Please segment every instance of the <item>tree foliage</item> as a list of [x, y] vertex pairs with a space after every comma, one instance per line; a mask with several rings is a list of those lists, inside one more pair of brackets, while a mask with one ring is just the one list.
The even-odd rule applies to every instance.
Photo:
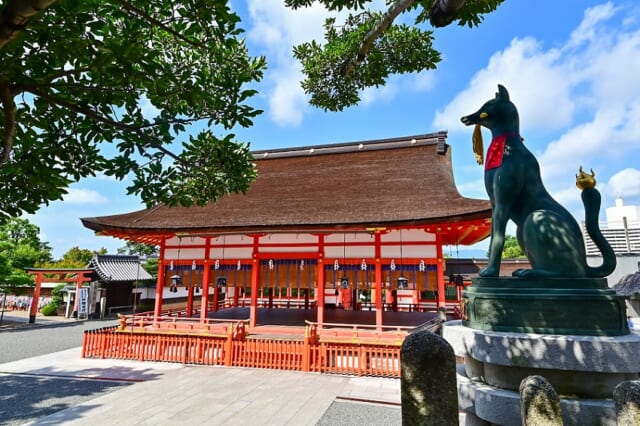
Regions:
[[155, 257], [150, 257], [152, 258], [147, 258], [142, 265], [143, 269], [145, 269], [148, 273], [154, 277], [157, 277], [158, 273], [158, 271], [159, 259]]
[[132, 241], [127, 241], [125, 246], [121, 247], [117, 249], [118, 254], [134, 255], [138, 255], [142, 257], [146, 257], [157, 256], [159, 253], [159, 247], [157, 246], [140, 243]]
[[[516, 237], [512, 235], [505, 235], [505, 241], [502, 256], [503, 259], [517, 259], [526, 258], [526, 256], [518, 242]], [[488, 258], [488, 252], [487, 255]]]
[[[0, 0], [0, 139], [0, 216], [18, 216], [24, 212], [35, 212], [42, 203], [62, 198], [71, 182], [100, 173], [122, 179], [130, 173], [134, 176], [127, 192], [139, 195], [147, 205], [159, 203], [189, 205], [202, 205], [229, 192], [245, 192], [255, 176], [248, 144], [236, 141], [232, 129], [236, 126], [251, 126], [253, 118], [261, 112], [246, 103], [257, 92], [249, 86], [261, 79], [265, 68], [265, 58], [249, 56], [239, 26], [239, 17], [222, 0], [180, 1], [115, 0], [107, 2], [99, 0]], [[204, 130], [184, 142], [181, 148], [171, 147], [195, 123], [204, 125]]]
[[0, 286], [16, 286], [32, 284], [33, 282], [32, 278], [25, 273], [24, 268], [38, 267], [51, 260], [51, 249], [47, 243], [40, 241], [39, 234], [39, 228], [26, 219], [20, 218], [12, 218], [0, 225]]
[[44, 268], [64, 269], [68, 268], [79, 269], [86, 268], [93, 257], [97, 254], [106, 254], [107, 250], [104, 247], [97, 251], [87, 249], [83, 249], [77, 246], [74, 246], [64, 253], [61, 258], [55, 261], [48, 262], [41, 265]]
[[[367, 10], [373, 0], [319, 0], [328, 10], [337, 12], [345, 9], [352, 12], [341, 26], [337, 26], [335, 17], [327, 19], [324, 26], [326, 43], [322, 44], [314, 40], [294, 47], [294, 56], [301, 62], [305, 76], [302, 86], [306, 93], [310, 95], [310, 103], [325, 110], [338, 111], [357, 104], [360, 100], [359, 93], [363, 88], [383, 86], [390, 75], [417, 72], [436, 68], [441, 58], [440, 54], [433, 46], [433, 31], [422, 28], [428, 20], [433, 27], [444, 26], [457, 21], [459, 25], [472, 27], [481, 24], [484, 15], [495, 10], [504, 0], [406, 0], [387, 1], [388, 8], [384, 13]], [[286, 0], [287, 7], [297, 8], [310, 6], [314, 0]], [[414, 25], [393, 23], [401, 14], [412, 14]]]

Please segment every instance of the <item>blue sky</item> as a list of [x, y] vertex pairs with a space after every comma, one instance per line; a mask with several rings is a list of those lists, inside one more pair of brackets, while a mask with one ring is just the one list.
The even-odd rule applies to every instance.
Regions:
[[[594, 169], [603, 198], [603, 208], [612, 206], [616, 197], [622, 197], [627, 205], [640, 204], [640, 31], [640, 6], [636, 1], [544, 0], [507, 0], [477, 28], [451, 26], [435, 30], [435, 47], [441, 51], [443, 59], [436, 71], [392, 77], [385, 87], [364, 91], [361, 104], [339, 113], [324, 112], [309, 106], [299, 83], [302, 74], [291, 53], [292, 45], [322, 37], [322, 24], [327, 13], [317, 5], [309, 9], [294, 11], [285, 8], [280, 0], [233, 0], [233, 7], [241, 14], [251, 55], [266, 55], [269, 67], [252, 104], [265, 111], [249, 129], [236, 129], [238, 140], [249, 142], [254, 150], [388, 138], [447, 130], [452, 151], [455, 180], [460, 192], [467, 197], [487, 198], [482, 181], [482, 168], [476, 164], [471, 149], [471, 129], [462, 125], [458, 118], [474, 111], [494, 94], [498, 83], [505, 85], [520, 112], [522, 134], [528, 147], [538, 157], [546, 186], [551, 194], [581, 221], [584, 215], [579, 192], [575, 186], [575, 175], [580, 165]], [[111, 254], [126, 243], [122, 240], [95, 236], [81, 225], [80, 218], [122, 213], [144, 208], [137, 197], [126, 195], [127, 180], [120, 182], [104, 177], [83, 180], [73, 185], [64, 200], [53, 202], [28, 218], [40, 227], [42, 240], [49, 241], [57, 258], [73, 246], [95, 250], [105, 247]], [[486, 241], [468, 250], [460, 247], [460, 255], [485, 253]]]

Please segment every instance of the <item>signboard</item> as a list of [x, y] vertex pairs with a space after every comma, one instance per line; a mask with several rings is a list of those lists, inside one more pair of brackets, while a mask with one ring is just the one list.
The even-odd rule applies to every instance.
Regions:
[[89, 288], [85, 287], [81, 287], [79, 290], [78, 309], [78, 316], [82, 315], [84, 316], [88, 316], [88, 308]]

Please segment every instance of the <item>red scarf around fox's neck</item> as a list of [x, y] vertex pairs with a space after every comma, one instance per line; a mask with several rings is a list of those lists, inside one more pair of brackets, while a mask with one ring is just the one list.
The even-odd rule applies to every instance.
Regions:
[[487, 151], [487, 156], [485, 166], [485, 170], [489, 170], [500, 167], [502, 164], [504, 152], [505, 145], [507, 138], [515, 136], [520, 137], [518, 133], [506, 133], [494, 137], [491, 142]]

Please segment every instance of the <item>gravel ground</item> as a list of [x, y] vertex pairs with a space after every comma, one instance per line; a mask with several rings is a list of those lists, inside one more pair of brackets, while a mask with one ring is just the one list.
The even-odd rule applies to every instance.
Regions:
[[36, 375], [5, 374], [1, 372], [3, 363], [56, 352], [82, 346], [83, 331], [117, 324], [115, 320], [93, 320], [62, 322], [44, 325], [5, 322], [0, 330], [0, 425], [19, 425], [76, 405], [130, 384], [125, 382], [119, 382], [66, 378]]
[[0, 329], [0, 364], [41, 355], [47, 354], [82, 346], [83, 332], [87, 330], [96, 329], [118, 324], [116, 320], [93, 320], [89, 321], [74, 321], [43, 325], [34, 324], [28, 325], [23, 323], [10, 327]]
[[334, 401], [323, 415], [315, 426], [350, 426], [357, 425], [382, 426], [401, 425], [402, 421], [401, 408], [396, 406], [389, 406], [374, 404], [338, 401]]
[[82, 380], [37, 376], [6, 374], [0, 374], [0, 425], [20, 425], [77, 405], [85, 401], [93, 399], [101, 395], [131, 384], [122, 382], [112, 382], [93, 380]]

